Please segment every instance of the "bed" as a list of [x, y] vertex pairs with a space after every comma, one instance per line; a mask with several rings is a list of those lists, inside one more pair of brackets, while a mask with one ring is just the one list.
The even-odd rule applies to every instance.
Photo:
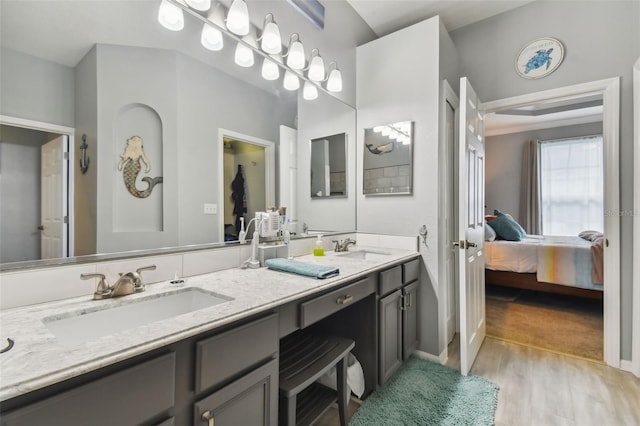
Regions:
[[489, 284], [600, 299], [602, 298], [602, 240], [594, 242], [578, 237], [567, 237], [528, 235], [523, 241], [512, 241], [498, 240], [485, 242], [485, 282]]

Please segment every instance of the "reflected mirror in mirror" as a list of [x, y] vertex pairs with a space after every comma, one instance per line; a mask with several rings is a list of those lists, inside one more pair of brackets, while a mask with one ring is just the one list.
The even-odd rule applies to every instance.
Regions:
[[311, 198], [318, 198], [341, 197], [347, 197], [346, 142], [346, 132], [334, 135], [311, 140], [311, 145], [310, 149], [311, 155]]
[[363, 163], [363, 195], [406, 194], [412, 194], [412, 156], [413, 122], [406, 121], [376, 126], [365, 129]]

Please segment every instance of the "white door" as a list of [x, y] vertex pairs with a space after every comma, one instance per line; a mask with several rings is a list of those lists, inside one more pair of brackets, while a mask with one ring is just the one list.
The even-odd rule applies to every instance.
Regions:
[[480, 101], [465, 76], [460, 80], [460, 118], [458, 164], [459, 177], [458, 182], [458, 240], [453, 243], [459, 248], [458, 265], [459, 277], [461, 373], [466, 376], [470, 370], [485, 337], [485, 302], [483, 242], [484, 238], [484, 130], [483, 117], [479, 107]]
[[67, 226], [66, 222], [67, 208], [67, 162], [65, 157], [67, 152], [67, 135], [62, 135], [43, 145], [41, 151], [41, 259], [57, 258], [67, 256]]
[[[445, 228], [450, 236], [454, 238], [457, 232], [457, 222], [454, 215], [455, 210], [453, 193], [455, 193], [454, 188], [454, 167], [455, 119], [455, 111], [452, 105], [446, 101], [445, 119], [446, 131], [446, 157], [449, 168], [451, 174], [445, 174], [446, 178], [444, 185], [446, 189], [445, 206]], [[447, 306], [446, 327], [447, 343], [451, 342], [455, 336], [456, 328], [456, 322], [457, 304], [455, 286], [456, 281], [455, 278], [456, 267], [455, 262], [456, 248], [449, 247], [445, 252], [445, 269], [447, 276], [448, 287], [447, 290]]]
[[298, 233], [297, 198], [298, 167], [297, 162], [297, 130], [283, 125], [280, 125], [280, 145], [279, 156], [280, 170], [279, 189], [280, 199], [279, 206], [283, 206], [287, 207], [287, 220], [290, 220], [289, 227], [289, 231]]

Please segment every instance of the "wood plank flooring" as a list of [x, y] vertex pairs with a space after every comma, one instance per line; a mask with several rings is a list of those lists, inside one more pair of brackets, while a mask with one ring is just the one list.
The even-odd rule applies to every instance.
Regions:
[[[496, 416], [496, 426], [640, 426], [640, 379], [629, 373], [609, 367], [604, 364], [572, 357], [491, 338], [486, 338], [470, 373], [488, 378], [500, 386]], [[458, 337], [448, 347], [449, 357], [446, 365], [455, 369], [460, 369]], [[316, 426], [339, 426], [337, 410], [331, 409], [316, 423]], [[357, 409], [358, 405], [352, 402], [350, 406], [350, 415]]]

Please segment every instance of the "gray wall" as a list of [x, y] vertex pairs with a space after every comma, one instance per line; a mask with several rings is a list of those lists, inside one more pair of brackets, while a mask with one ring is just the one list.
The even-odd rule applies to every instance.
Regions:
[[0, 126], [0, 199], [0, 242], [0, 263], [31, 260], [40, 258], [40, 232], [36, 228], [40, 225], [41, 205], [40, 197], [41, 189], [40, 175], [41, 153], [41, 146], [48, 141], [47, 133], [38, 131], [8, 126]]
[[74, 69], [52, 62], [9, 49], [0, 48], [0, 88], [0, 114], [70, 127], [74, 127]]
[[[461, 55], [463, 74], [467, 75], [482, 100], [489, 101], [554, 88], [612, 77], [621, 76], [620, 189], [621, 210], [631, 211], [633, 207], [633, 151], [632, 66], [640, 55], [640, 2], [632, 1], [598, 2], [582, 1], [558, 2], [536, 1], [522, 7], [454, 31], [451, 35]], [[534, 80], [521, 79], [514, 70], [514, 60], [520, 49], [531, 40], [546, 36], [556, 37], [565, 44], [566, 51], [564, 62], [555, 72], [545, 78]], [[621, 216], [621, 357], [627, 360], [631, 358], [632, 284], [632, 216]]]
[[485, 178], [485, 214], [493, 214], [494, 209], [498, 209], [513, 216], [517, 221], [521, 221], [519, 207], [522, 178], [522, 161], [524, 148], [529, 140], [546, 140], [602, 134], [602, 122], [592, 123], [537, 130], [487, 137], [485, 148], [486, 161]]

